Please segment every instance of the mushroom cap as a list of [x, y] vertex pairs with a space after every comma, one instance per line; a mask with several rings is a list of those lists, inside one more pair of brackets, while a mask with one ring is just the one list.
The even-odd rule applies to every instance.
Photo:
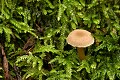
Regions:
[[77, 30], [72, 31], [68, 36], [66, 40], [68, 41], [66, 42], [74, 47], [87, 47], [93, 44], [94, 43], [94, 39], [90, 32], [86, 30], [79, 29], [75, 29]]

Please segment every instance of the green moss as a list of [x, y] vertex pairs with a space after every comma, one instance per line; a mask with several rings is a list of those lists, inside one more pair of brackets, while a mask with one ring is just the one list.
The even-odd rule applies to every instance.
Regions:
[[[10, 74], [14, 79], [16, 75], [14, 68], [15, 62], [19, 69], [19, 74], [24, 80], [29, 78], [39, 80], [84, 80], [88, 79], [93, 80], [104, 80], [109, 79], [111, 80], [120, 79], [120, 57], [119, 59], [120, 53], [120, 25], [119, 26], [120, 19], [119, 0], [76, 0], [30, 0], [1, 0], [0, 3], [0, 42], [4, 47], [9, 63]], [[87, 59], [79, 62], [76, 49], [66, 43], [66, 38], [70, 32], [75, 29], [83, 29], [87, 30], [91, 32], [95, 39], [95, 43], [91, 46], [86, 49], [86, 53]], [[4, 71], [0, 70], [1, 75], [0, 76], [1, 77], [3, 76], [3, 72]], [[0, 61], [2, 61], [2, 57], [1, 59]]]

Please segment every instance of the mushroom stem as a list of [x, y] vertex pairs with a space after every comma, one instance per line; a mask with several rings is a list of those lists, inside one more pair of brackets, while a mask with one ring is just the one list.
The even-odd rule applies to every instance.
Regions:
[[85, 58], [84, 48], [81, 48], [77, 47], [78, 55], [80, 60], [84, 60]]

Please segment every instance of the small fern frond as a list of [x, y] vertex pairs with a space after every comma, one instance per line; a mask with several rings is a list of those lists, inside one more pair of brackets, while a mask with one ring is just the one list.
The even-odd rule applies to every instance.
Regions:
[[35, 53], [44, 52], [42, 53], [47, 52], [58, 53], [59, 51], [60, 50], [56, 50], [53, 45], [50, 45], [42, 46], [39, 45], [35, 47], [34, 52]]
[[88, 73], [90, 73], [90, 68], [89, 63], [85, 60], [84, 59], [81, 63], [81, 64], [78, 69], [77, 71], [80, 71], [85, 68]]

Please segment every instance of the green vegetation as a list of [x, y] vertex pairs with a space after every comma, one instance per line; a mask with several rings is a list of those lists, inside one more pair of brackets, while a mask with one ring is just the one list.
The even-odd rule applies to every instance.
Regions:
[[[4, 77], [4, 65], [1, 65], [6, 61], [3, 61], [3, 57], [7, 59], [9, 67], [9, 73], [11, 80], [17, 79], [28, 80], [26, 79], [37, 80], [111, 80], [120, 79], [120, 0], [1, 0], [0, 3], [0, 51], [5, 51], [0, 53], [0, 78], [3, 79]], [[95, 43], [91, 46], [86, 49], [86, 53], [87, 59], [80, 61], [77, 55], [77, 49], [67, 44], [66, 38], [70, 32], [75, 29], [83, 29], [87, 30], [91, 32], [95, 39]], [[2, 56], [4, 52], [6, 55]]]

